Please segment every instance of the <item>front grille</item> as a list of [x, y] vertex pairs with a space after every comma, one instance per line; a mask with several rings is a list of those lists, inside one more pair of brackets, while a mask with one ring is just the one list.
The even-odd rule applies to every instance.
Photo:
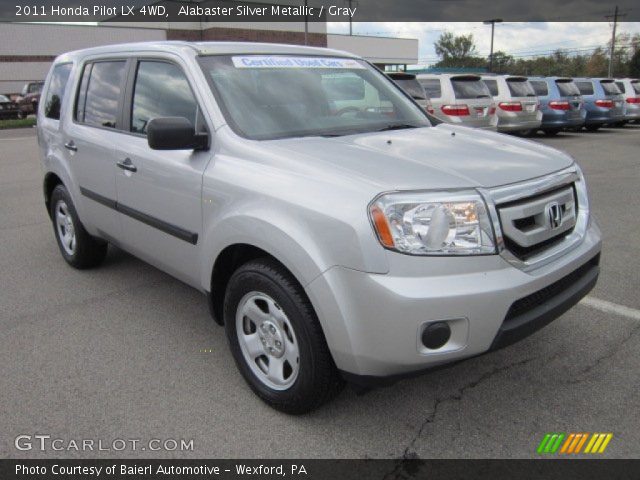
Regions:
[[497, 206], [504, 238], [505, 246], [512, 254], [521, 260], [526, 260], [555, 245], [572, 232], [576, 223], [578, 207], [577, 197], [574, 184], [562, 186], [553, 190]]
[[554, 297], [559, 295], [574, 284], [590, 270], [595, 266], [599, 266], [600, 257], [600, 253], [591, 260], [568, 275], [548, 286], [516, 301], [511, 306], [508, 311], [503, 324], [507, 326], [509, 322], [545, 303]]

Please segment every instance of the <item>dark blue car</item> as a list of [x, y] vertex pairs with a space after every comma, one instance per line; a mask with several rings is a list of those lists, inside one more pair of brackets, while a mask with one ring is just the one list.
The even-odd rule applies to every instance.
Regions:
[[540, 102], [540, 109], [543, 114], [542, 122], [540, 128], [546, 135], [554, 135], [565, 129], [581, 127], [585, 123], [586, 113], [582, 97], [578, 88], [571, 78], [555, 77], [528, 77]]
[[583, 97], [587, 113], [584, 125], [588, 131], [596, 131], [604, 125], [616, 125], [624, 122], [625, 118], [625, 100], [614, 80], [610, 78], [574, 78], [574, 81]]

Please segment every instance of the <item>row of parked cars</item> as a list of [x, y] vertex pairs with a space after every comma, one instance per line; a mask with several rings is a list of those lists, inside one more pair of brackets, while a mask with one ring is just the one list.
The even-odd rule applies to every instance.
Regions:
[[24, 118], [37, 112], [40, 96], [44, 82], [38, 81], [25, 83], [20, 95], [12, 99], [9, 95], [4, 95], [0, 94], [0, 119], [9, 119]]
[[401, 72], [391, 72], [387, 74], [429, 112], [443, 122], [487, 129], [496, 129], [501, 132], [513, 132], [528, 135], [541, 130], [548, 135], [554, 135], [563, 130], [584, 128], [594, 132], [604, 125], [620, 126], [627, 122], [640, 120], [640, 79], [540, 77], [529, 77], [509, 75], [475, 74], [413, 74]]

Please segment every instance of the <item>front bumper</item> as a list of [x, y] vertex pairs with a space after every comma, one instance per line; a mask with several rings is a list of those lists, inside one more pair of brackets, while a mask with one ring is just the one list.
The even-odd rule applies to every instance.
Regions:
[[[318, 315], [337, 366], [350, 379], [371, 379], [406, 375], [480, 354], [520, 339], [550, 322], [573, 305], [594, 286], [598, 273], [597, 260], [601, 247], [600, 230], [592, 221], [581, 243], [553, 262], [531, 271], [520, 270], [498, 255], [471, 257], [415, 257], [388, 252], [390, 272], [385, 275], [366, 273], [337, 266], [331, 268], [308, 285], [306, 289]], [[438, 350], [428, 350], [421, 343], [420, 337], [425, 325], [438, 321], [449, 321], [452, 332], [450, 341]], [[545, 301], [528, 310], [513, 306], [538, 296], [544, 290], [550, 291]], [[554, 285], [564, 286], [554, 295]], [[514, 308], [520, 308], [521, 314], [513, 314]], [[584, 275], [575, 274], [581, 268]]]

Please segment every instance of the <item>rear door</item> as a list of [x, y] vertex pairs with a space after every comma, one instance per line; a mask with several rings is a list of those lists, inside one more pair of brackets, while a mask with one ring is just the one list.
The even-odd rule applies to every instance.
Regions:
[[481, 77], [473, 75], [451, 76], [451, 83], [455, 98], [455, 105], [467, 105], [470, 114], [462, 119], [464, 124], [471, 127], [489, 127], [492, 116], [494, 107], [492, 95], [485, 83], [481, 79]]
[[605, 99], [613, 101], [613, 106], [611, 110], [611, 117], [620, 117], [624, 115], [625, 109], [625, 105], [624, 98], [620, 90], [613, 79], [602, 79], [600, 83], [604, 92]]
[[151, 119], [161, 117], [183, 117], [188, 119], [199, 132], [209, 132], [194, 92], [182, 66], [170, 60], [159, 58], [137, 59], [132, 64], [127, 87], [125, 113], [125, 129], [129, 132], [126, 142], [121, 142], [116, 154], [118, 166], [115, 176], [118, 199], [118, 209], [121, 213], [123, 236], [126, 247], [138, 256], [192, 285], [198, 285], [200, 278], [199, 249], [202, 242], [202, 175], [212, 155], [211, 151], [178, 150], [159, 151], [150, 149], [147, 142], [147, 125]]
[[561, 79], [556, 79], [555, 81], [560, 97], [560, 101], [568, 103], [569, 108], [566, 112], [567, 119], [577, 119], [582, 116], [583, 102], [579, 89], [571, 78], [563, 78]]
[[121, 235], [119, 217], [116, 210], [117, 196], [115, 182], [116, 163], [114, 146], [122, 140], [122, 106], [128, 59], [119, 59], [102, 59], [86, 63], [83, 68], [74, 109], [74, 121], [65, 128], [65, 148], [83, 199], [82, 208], [86, 218], [101, 234], [118, 245]]
[[522, 119], [523, 122], [535, 122], [538, 114], [538, 101], [534, 90], [526, 77], [507, 77], [506, 81], [510, 96], [510, 103], [521, 103], [521, 110], [516, 111], [517, 116]]

